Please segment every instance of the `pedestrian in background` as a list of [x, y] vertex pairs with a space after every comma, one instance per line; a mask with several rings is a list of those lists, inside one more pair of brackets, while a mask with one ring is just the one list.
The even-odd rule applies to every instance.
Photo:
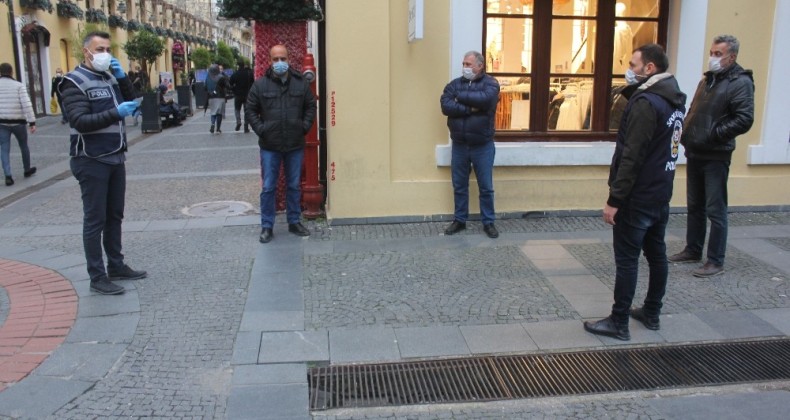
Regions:
[[[254, 81], [254, 75], [251, 69], [241, 60], [238, 64], [238, 69], [229, 79], [230, 84], [234, 97], [234, 106], [236, 122], [235, 131], [239, 131], [241, 127], [242, 122], [241, 118], [242, 114], [241, 110], [246, 102], [249, 91]], [[244, 123], [244, 132], [249, 133], [249, 125], [245, 116]]]
[[300, 73], [289, 67], [287, 48], [282, 45], [276, 45], [270, 49], [270, 59], [271, 65], [262, 78], [257, 79], [250, 90], [245, 108], [245, 119], [259, 137], [260, 156], [263, 185], [260, 197], [261, 221], [262, 229], [259, 239], [260, 243], [269, 243], [273, 237], [273, 226], [275, 219], [275, 201], [277, 182], [281, 164], [283, 164], [286, 181], [286, 216], [290, 232], [298, 236], [309, 236], [310, 232], [301, 224], [301, 170], [303, 162], [305, 143], [305, 135], [311, 128], [316, 116], [316, 100], [307, 82]]
[[226, 96], [229, 89], [229, 85], [228, 78], [221, 72], [221, 66], [212, 63], [208, 70], [208, 76], [206, 80], [207, 100], [206, 109], [210, 111], [211, 118], [210, 134], [216, 131], [219, 135], [221, 132], [221, 126], [225, 111]]
[[30, 161], [30, 154], [27, 139], [27, 128], [33, 134], [36, 130], [36, 123], [34, 111], [26, 88], [23, 84], [13, 79], [13, 67], [7, 63], [1, 63], [0, 68], [0, 156], [5, 177], [6, 186], [14, 185], [10, 162], [10, 141], [12, 133], [17, 140], [22, 156], [24, 172], [24, 177], [29, 177], [36, 173], [36, 167], [32, 167]]
[[59, 91], [59, 87], [60, 83], [63, 79], [63, 71], [59, 66], [56, 70], [56, 75], [53, 77], [51, 85], [51, 99], [55, 99], [61, 112], [61, 124], [66, 124], [67, 120], [63, 112], [62, 103], [62, 96]]
[[[126, 182], [125, 166], [127, 145], [125, 117], [132, 115], [139, 105], [134, 100], [135, 90], [117, 59], [110, 54], [110, 35], [105, 32], [89, 32], [83, 40], [83, 50], [84, 61], [73, 71], [67, 74], [61, 85], [63, 104], [71, 127], [70, 144], [70, 165], [72, 173], [79, 183], [83, 205], [83, 242], [90, 282], [90, 290], [102, 294], [121, 294], [125, 289], [112, 281], [142, 279], [148, 275], [145, 271], [134, 270], [125, 264], [122, 252], [122, 220], [124, 215]], [[102, 250], [107, 255], [107, 266], [105, 271]]]
[[[584, 321], [584, 327], [588, 332], [630, 341], [629, 315], [642, 322], [648, 329], [659, 330], [659, 317], [668, 277], [668, 267], [665, 238], [680, 138], [683, 129], [686, 95], [680, 91], [675, 77], [667, 72], [669, 61], [662, 47], [656, 44], [647, 44], [634, 50], [625, 77], [629, 87], [622, 93], [629, 99], [620, 124], [609, 176], [609, 196], [603, 211], [604, 222], [613, 226], [613, 244], [616, 269], [613, 304], [610, 316], [596, 322]], [[637, 281], [640, 252], [644, 253], [649, 265], [649, 283], [643, 307], [631, 309]]]
[[442, 112], [447, 118], [447, 123], [452, 141], [451, 173], [454, 196], [454, 220], [445, 230], [445, 235], [453, 235], [465, 229], [468, 217], [469, 193], [469, 176], [473, 168], [477, 179], [479, 194], [479, 205], [484, 231], [489, 238], [497, 238], [499, 234], [495, 226], [493, 168], [495, 155], [494, 132], [494, 120], [500, 89], [498, 81], [484, 72], [485, 59], [479, 52], [471, 51], [465, 54], [462, 63], [462, 76], [455, 79], [446, 85], [440, 100]]
[[707, 259], [703, 266], [691, 271], [694, 276], [704, 278], [723, 273], [728, 231], [728, 199], [727, 184], [732, 154], [736, 147], [736, 137], [745, 133], [751, 128], [754, 120], [754, 86], [752, 70], [744, 70], [736, 61], [739, 50], [739, 41], [731, 35], [722, 35], [714, 38], [709, 54], [708, 70], [698, 85], [687, 116], [681, 142], [685, 148], [687, 180], [687, 228], [685, 250], [668, 258], [673, 262], [700, 262], [705, 241], [707, 220], [710, 220], [710, 233], [708, 238]]

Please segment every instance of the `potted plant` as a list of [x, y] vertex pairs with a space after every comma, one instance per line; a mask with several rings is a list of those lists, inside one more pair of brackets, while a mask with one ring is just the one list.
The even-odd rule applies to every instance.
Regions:
[[59, 0], [59, 1], [56, 7], [57, 11], [57, 16], [65, 18], [73, 18], [77, 19], [82, 20], [84, 16], [83, 10], [75, 3], [69, 0]]
[[85, 18], [87, 22], [96, 23], [107, 23], [108, 19], [106, 15], [102, 9], [90, 8], [85, 11]]
[[[153, 33], [145, 30], [141, 30], [122, 46], [129, 59], [141, 62], [146, 69], [149, 76], [153, 62], [166, 51], [163, 41]], [[159, 93], [158, 89], [154, 89], [149, 86], [144, 87], [143, 100], [141, 104], [142, 120], [141, 130], [145, 132], [162, 130], [159, 114]]]
[[108, 23], [109, 27], [114, 28], [119, 28], [126, 29], [128, 24], [128, 22], [122, 17], [118, 15], [110, 15], [108, 19]]
[[[193, 49], [189, 57], [194, 65], [193, 69], [207, 69], [212, 60], [212, 54], [206, 49], [201, 47]], [[205, 82], [201, 80], [195, 82], [193, 92], [195, 96], [195, 108], [205, 108], [207, 101], [207, 92], [205, 88]]]
[[127, 22], [126, 27], [128, 31], [139, 31], [142, 27], [142, 26], [138, 21], [134, 19], [131, 19]]
[[54, 8], [50, 0], [20, 0], [20, 6], [23, 8], [32, 9], [36, 9], [52, 13]]

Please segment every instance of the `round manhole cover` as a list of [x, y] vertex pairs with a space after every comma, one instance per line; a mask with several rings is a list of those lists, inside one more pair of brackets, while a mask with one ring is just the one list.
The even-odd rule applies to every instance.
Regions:
[[253, 209], [252, 205], [248, 203], [239, 201], [216, 201], [210, 202], [199, 203], [185, 208], [181, 211], [187, 215], [197, 217], [213, 217], [236, 216], [245, 214]]

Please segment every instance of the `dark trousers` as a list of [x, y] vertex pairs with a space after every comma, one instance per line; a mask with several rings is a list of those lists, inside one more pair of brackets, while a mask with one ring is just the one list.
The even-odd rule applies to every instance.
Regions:
[[[240, 111], [245, 104], [247, 99], [247, 95], [241, 96], [236, 95], [234, 98], [234, 107], [236, 122], [237, 125], [240, 125], [242, 122], [242, 116], [245, 112]], [[244, 127], [246, 131], [248, 129], [248, 125], [246, 121], [246, 117], [245, 116]]]
[[124, 164], [112, 165], [103, 163], [91, 158], [78, 157], [71, 159], [70, 164], [72, 173], [79, 182], [83, 204], [84, 217], [83, 222], [83, 241], [89, 277], [93, 281], [101, 279], [106, 273], [102, 256], [103, 249], [107, 256], [107, 265], [110, 269], [123, 267], [124, 259], [122, 252], [122, 223], [125, 201], [126, 176]]
[[669, 215], [669, 204], [652, 202], [648, 203], [631, 201], [617, 211], [613, 231], [613, 243], [616, 266], [614, 301], [612, 308], [612, 318], [619, 323], [627, 323], [636, 287], [640, 252], [643, 251], [649, 266], [649, 283], [644, 305], [645, 314], [651, 316], [660, 314], [668, 277], [668, 265], [666, 253], [665, 232]]
[[708, 240], [707, 261], [721, 267], [724, 263], [728, 230], [728, 199], [727, 186], [730, 162], [726, 161], [693, 159], [689, 158], [687, 162], [687, 205], [688, 209], [687, 226], [687, 241], [686, 250], [694, 255], [701, 256], [705, 241], [707, 220], [711, 223], [710, 234]]

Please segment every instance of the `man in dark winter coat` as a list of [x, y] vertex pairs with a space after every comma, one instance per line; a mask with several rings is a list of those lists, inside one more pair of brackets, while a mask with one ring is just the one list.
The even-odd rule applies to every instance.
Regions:
[[[648, 44], [634, 50], [625, 79], [630, 85], [624, 93], [629, 100], [622, 118], [610, 170], [609, 183], [610, 191], [603, 213], [604, 222], [613, 226], [613, 244], [616, 266], [614, 302], [610, 316], [596, 322], [584, 321], [584, 328], [593, 334], [609, 336], [622, 340], [630, 340], [628, 321], [629, 315], [640, 321], [649, 329], [659, 330], [659, 317], [668, 276], [665, 236], [680, 138], [683, 129], [686, 95], [680, 91], [675, 77], [667, 72], [668, 59], [662, 47], [656, 44]], [[649, 284], [643, 307], [630, 309], [636, 287], [640, 252], [644, 252], [649, 265]]]
[[479, 188], [479, 205], [484, 231], [489, 238], [497, 238], [499, 234], [495, 226], [493, 171], [495, 154], [494, 133], [494, 123], [500, 88], [497, 80], [485, 73], [484, 68], [485, 59], [479, 52], [471, 51], [465, 54], [462, 64], [462, 76], [453, 80], [446, 85], [440, 100], [442, 112], [447, 118], [447, 123], [452, 141], [451, 173], [454, 196], [454, 220], [445, 230], [445, 235], [452, 235], [465, 229], [468, 216], [469, 192], [469, 177], [473, 167]]
[[[90, 281], [90, 290], [102, 294], [121, 294], [125, 289], [111, 281], [116, 280], [134, 280], [146, 277], [146, 272], [131, 269], [124, 261], [121, 238], [126, 186], [125, 157], [127, 142], [124, 118], [134, 113], [138, 106], [133, 100], [136, 92], [117, 59], [110, 55], [110, 35], [104, 32], [90, 32], [83, 40], [84, 61], [73, 71], [67, 74], [60, 86], [63, 97], [63, 106], [71, 129], [70, 138], [70, 168], [80, 186], [84, 212], [83, 225], [83, 241]], [[102, 252], [107, 254], [107, 267], [105, 271]]]
[[727, 201], [727, 185], [731, 158], [736, 145], [735, 138], [745, 133], [751, 128], [754, 118], [754, 84], [751, 70], [746, 70], [736, 63], [739, 46], [738, 39], [729, 35], [722, 35], [714, 38], [709, 57], [709, 69], [699, 83], [685, 121], [685, 130], [681, 139], [687, 159], [687, 205], [688, 209], [686, 242], [685, 250], [668, 258], [673, 262], [700, 262], [705, 241], [707, 217], [711, 223], [707, 252], [707, 260], [703, 266], [692, 271], [693, 276], [705, 278], [723, 273], [728, 230]]
[[[238, 70], [231, 76], [229, 81], [234, 97], [234, 106], [236, 122], [235, 131], [239, 131], [242, 123], [241, 116], [242, 116], [241, 109], [246, 102], [249, 91], [254, 81], [254, 76], [252, 70], [241, 60], [238, 65]], [[249, 133], [249, 125], [245, 117], [244, 126], [244, 132]]]
[[316, 100], [308, 83], [299, 72], [289, 68], [288, 61], [288, 51], [284, 45], [276, 45], [270, 49], [271, 66], [262, 77], [255, 81], [249, 93], [245, 109], [245, 119], [259, 137], [263, 184], [260, 200], [262, 230], [259, 239], [260, 243], [269, 243], [273, 237], [273, 226], [275, 218], [275, 197], [280, 165], [284, 163], [284, 170], [286, 181], [286, 215], [290, 233], [300, 236], [309, 236], [310, 232], [301, 224], [301, 170], [304, 156], [305, 136], [312, 126], [316, 115]]

